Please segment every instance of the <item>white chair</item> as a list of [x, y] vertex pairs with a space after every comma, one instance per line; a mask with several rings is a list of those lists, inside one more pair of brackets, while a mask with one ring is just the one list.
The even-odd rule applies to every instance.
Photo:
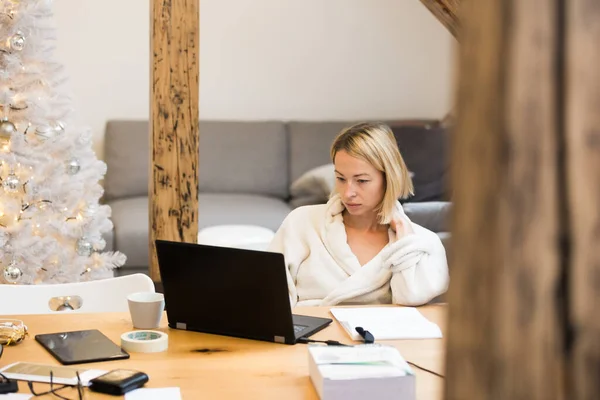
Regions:
[[141, 273], [124, 276], [85, 282], [57, 284], [23, 285], [0, 284], [0, 315], [49, 314], [58, 314], [66, 312], [73, 313], [121, 312], [128, 311], [127, 295], [137, 292], [155, 292], [153, 281], [146, 275]]
[[201, 230], [198, 234], [198, 242], [199, 244], [255, 250], [266, 251], [274, 236], [274, 232], [267, 228], [253, 225], [218, 225], [208, 227]]

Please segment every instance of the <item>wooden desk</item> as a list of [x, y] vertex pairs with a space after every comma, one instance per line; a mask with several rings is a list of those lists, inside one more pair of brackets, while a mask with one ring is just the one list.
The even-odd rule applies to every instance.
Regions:
[[[169, 333], [169, 348], [167, 352], [149, 354], [131, 353], [131, 359], [91, 364], [81, 364], [82, 368], [94, 368], [107, 370], [125, 368], [145, 371], [151, 378], [146, 387], [180, 387], [183, 400], [208, 399], [272, 399], [285, 400], [318, 398], [308, 375], [308, 356], [305, 344], [286, 345], [169, 329], [165, 315], [159, 330]], [[36, 334], [68, 330], [99, 329], [119, 345], [121, 333], [133, 330], [128, 313], [108, 314], [78, 314], [14, 316], [26, 322], [30, 337], [15, 347], [5, 347], [0, 363], [3, 366], [19, 361], [24, 361], [49, 364], [59, 364], [33, 339]], [[397, 347], [406, 359], [439, 373], [444, 373], [444, 339], [426, 340], [382, 341]], [[331, 339], [347, 343], [353, 343], [325, 307], [296, 308], [293, 313], [332, 318], [334, 323], [311, 338], [322, 340]], [[417, 376], [417, 399], [442, 399], [443, 379], [415, 368]], [[446, 324], [446, 308], [443, 304], [419, 308], [421, 312], [430, 320], [437, 323], [444, 333]], [[86, 390], [86, 399], [116, 398], [94, 393]], [[19, 382], [20, 393], [29, 393], [27, 385]], [[64, 390], [65, 396], [75, 398], [68, 388]]]

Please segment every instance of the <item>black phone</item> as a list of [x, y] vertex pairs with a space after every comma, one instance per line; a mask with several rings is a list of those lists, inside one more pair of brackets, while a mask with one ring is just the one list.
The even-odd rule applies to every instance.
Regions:
[[81, 331], [75, 331], [45, 334], [40, 334], [35, 336], [35, 340], [41, 344], [47, 350], [60, 362], [64, 365], [115, 360], [122, 359], [126, 359], [131, 356], [98, 330], [83, 330]]
[[122, 395], [132, 390], [142, 387], [149, 379], [148, 375], [142, 372], [132, 370], [118, 369], [109, 372], [94, 379], [90, 380], [90, 390], [101, 393], [116, 395]]

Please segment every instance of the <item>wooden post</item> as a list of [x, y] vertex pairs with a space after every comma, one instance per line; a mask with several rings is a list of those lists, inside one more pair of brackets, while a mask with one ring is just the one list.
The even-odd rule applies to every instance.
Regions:
[[198, 184], [198, 165], [199, 151], [198, 147], [199, 55], [199, 0], [152, 0], [151, 13], [151, 69], [150, 130], [152, 153], [149, 189], [150, 273], [155, 282], [160, 282], [160, 277], [154, 243], [155, 239], [192, 242], [197, 242]]
[[[461, 14], [460, 72], [457, 125], [452, 134], [454, 206], [452, 226], [453, 235], [449, 313], [446, 399], [507, 399], [548, 400], [565, 398], [566, 335], [567, 325], [565, 310], [564, 273], [568, 261], [560, 240], [565, 232], [565, 211], [564, 158], [560, 153], [563, 140], [561, 88], [563, 84], [560, 56], [562, 47], [557, 0], [477, 0], [463, 3]], [[593, 191], [599, 182], [588, 181], [588, 190]], [[598, 209], [598, 194], [593, 201], [597, 203], [586, 211]]]
[[600, 310], [600, 252], [598, 248], [600, 237], [600, 57], [600, 4], [596, 1], [572, 0], [567, 2], [565, 30], [567, 47], [566, 76], [567, 87], [564, 98], [566, 110], [566, 140], [567, 186], [561, 189], [567, 194], [568, 216], [568, 230], [571, 247], [569, 257], [570, 269], [566, 275], [570, 302], [569, 313], [572, 337], [571, 348], [572, 352], [569, 381], [572, 387], [568, 399], [600, 399]]
[[457, 14], [461, 0], [420, 0], [432, 13], [448, 30], [456, 39], [459, 29], [459, 20]]

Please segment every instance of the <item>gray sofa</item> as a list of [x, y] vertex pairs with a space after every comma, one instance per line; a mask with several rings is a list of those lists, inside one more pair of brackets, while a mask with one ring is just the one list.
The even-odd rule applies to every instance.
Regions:
[[[329, 148], [335, 135], [351, 122], [286, 122], [276, 121], [258, 122], [200, 121], [199, 193], [199, 228], [223, 224], [246, 224], [263, 226], [275, 231], [294, 205], [314, 203], [315, 199], [290, 199], [290, 185], [307, 171], [330, 162]], [[107, 122], [105, 136], [105, 160], [109, 168], [104, 181], [105, 193], [103, 201], [111, 206], [114, 231], [106, 237], [107, 248], [121, 251], [127, 255], [127, 263], [114, 274], [121, 275], [148, 271], [148, 210], [149, 138], [147, 121], [113, 120]], [[450, 204], [446, 202], [405, 203], [406, 212], [412, 220], [439, 234], [445, 242], [448, 236], [445, 220]]]

